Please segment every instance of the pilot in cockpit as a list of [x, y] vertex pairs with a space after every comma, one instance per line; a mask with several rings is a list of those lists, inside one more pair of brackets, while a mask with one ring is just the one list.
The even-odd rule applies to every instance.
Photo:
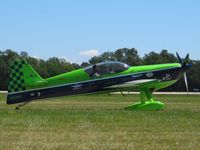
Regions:
[[111, 68], [109, 68], [109, 72], [110, 74], [115, 73], [113, 69]]
[[94, 65], [92, 67], [92, 71], [93, 71], [91, 75], [91, 77], [99, 77], [100, 76], [98, 72], [97, 67], [98, 66]]

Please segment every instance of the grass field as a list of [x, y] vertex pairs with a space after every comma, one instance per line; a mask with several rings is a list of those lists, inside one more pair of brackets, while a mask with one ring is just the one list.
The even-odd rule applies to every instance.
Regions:
[[134, 102], [139, 101], [138, 95], [128, 95], [124, 97], [120, 95], [98, 95], [71, 97], [66, 97], [49, 99], [45, 101], [41, 101], [33, 102], [18, 110], [14, 110], [15, 106], [9, 106], [5, 104], [5, 96], [0, 95], [0, 150], [24, 150], [28, 149], [41, 150], [66, 150], [75, 149], [73, 150], [84, 149], [86, 150], [91, 149], [101, 149], [105, 150], [110, 149], [130, 149], [128, 150], [150, 149], [154, 150], [159, 149], [170, 149], [168, 150], [179, 149], [190, 150], [200, 149], [200, 96], [158, 95], [154, 97], [158, 99], [166, 104], [166, 108], [162, 111], [125, 111], [123, 108]]

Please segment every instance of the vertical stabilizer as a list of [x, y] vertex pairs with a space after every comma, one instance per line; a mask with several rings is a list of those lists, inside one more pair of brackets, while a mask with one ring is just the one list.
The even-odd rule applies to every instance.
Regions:
[[35, 87], [36, 83], [41, 82], [43, 82], [43, 80], [35, 70], [24, 60], [17, 60], [19, 61], [14, 61], [11, 67], [10, 77], [8, 89], [8, 93], [18, 92], [27, 90], [31, 89]]

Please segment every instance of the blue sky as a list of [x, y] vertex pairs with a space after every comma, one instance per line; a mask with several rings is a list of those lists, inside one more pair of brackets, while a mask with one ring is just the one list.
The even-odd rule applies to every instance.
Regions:
[[0, 0], [0, 50], [12, 49], [18, 52], [23, 51], [27, 51], [29, 55], [39, 57], [45, 59], [55, 56], [65, 58], [69, 61], [80, 63], [84, 61], [88, 60], [89, 56], [99, 54], [105, 51], [113, 51], [119, 48], [127, 47], [130, 48], [137, 48], [140, 56], [144, 56], [144, 54], [153, 51], [159, 52], [163, 49], [167, 49], [172, 53], [178, 52], [184, 57], [188, 51], [193, 59], [200, 59], [200, 1], [196, 0], [149, 0], [76, 0]]

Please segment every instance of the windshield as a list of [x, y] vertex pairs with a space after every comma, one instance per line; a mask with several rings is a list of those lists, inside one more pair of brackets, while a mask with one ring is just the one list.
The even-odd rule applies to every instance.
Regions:
[[126, 70], [130, 67], [126, 64], [121, 62], [113, 61], [109, 61], [111, 62], [106, 62], [95, 64], [91, 66], [84, 68], [84, 69], [89, 75], [89, 76], [93, 77], [92, 76], [96, 77], [100, 76], [105, 75], [116, 73], [118, 73]]

